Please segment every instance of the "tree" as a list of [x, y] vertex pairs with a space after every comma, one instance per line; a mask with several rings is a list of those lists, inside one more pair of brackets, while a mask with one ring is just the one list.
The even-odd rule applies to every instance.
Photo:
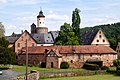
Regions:
[[120, 59], [117, 59], [113, 61], [113, 65], [116, 67], [116, 71], [120, 70]]
[[4, 26], [0, 21], [0, 37], [3, 37], [5, 32]]
[[74, 12], [73, 10], [72, 19], [72, 27], [70, 24], [66, 23], [63, 23], [65, 24], [61, 26], [60, 29], [59, 35], [56, 39], [55, 41], [55, 45], [79, 45], [80, 43], [80, 22], [81, 22], [79, 13], [80, 11], [80, 10], [76, 8]]
[[0, 64], [5, 64], [3, 65], [10, 64], [15, 64], [16, 60], [16, 53], [15, 53], [9, 48], [5, 48], [0, 46]]
[[63, 23], [65, 24], [61, 26], [60, 30], [59, 35], [56, 39], [55, 41], [55, 45], [79, 45], [79, 41], [77, 36], [75, 36], [75, 33], [73, 31], [72, 26], [69, 26], [71, 25], [67, 23]]
[[6, 37], [1, 37], [0, 40], [0, 64], [5, 64], [3, 65], [10, 64], [14, 64], [16, 61], [16, 53], [14, 53], [9, 47], [8, 49], [9, 42], [4, 38]]
[[6, 37], [1, 37], [0, 40], [0, 46], [3, 47], [7, 48], [9, 44], [9, 41], [4, 38]]
[[79, 37], [80, 37], [80, 21], [81, 23], [80, 14], [79, 16], [80, 10], [77, 8], [76, 7], [72, 14], [72, 22], [73, 32], [75, 32], [75, 35]]

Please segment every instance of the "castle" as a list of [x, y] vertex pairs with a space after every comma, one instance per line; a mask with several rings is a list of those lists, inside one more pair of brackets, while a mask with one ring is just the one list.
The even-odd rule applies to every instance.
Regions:
[[15, 51], [18, 56], [18, 64], [25, 64], [26, 45], [28, 48], [28, 63], [30, 64], [37, 65], [41, 65], [41, 63], [45, 63], [46, 66], [44, 67], [51, 68], [60, 68], [61, 61], [62, 62], [68, 62], [70, 65], [70, 67], [77, 68], [82, 67], [82, 66], [86, 61], [90, 61], [99, 63], [104, 66], [111, 66], [113, 61], [113, 60], [117, 59], [117, 54], [114, 50], [109, 47], [110, 45], [107, 39], [101, 29], [95, 30], [93, 30], [89, 32], [81, 33], [81, 40], [84, 45], [74, 46], [53, 46], [55, 40], [58, 36], [59, 35], [59, 31], [49, 31], [48, 33], [48, 29], [45, 25], [45, 17], [42, 11], [42, 9], [37, 16], [37, 26], [33, 23], [31, 26], [31, 33], [30, 33], [26, 30], [20, 34], [15, 34], [13, 31], [12, 35], [8, 36], [7, 37], [8, 40], [10, 44], [9, 47], [10, 47]]

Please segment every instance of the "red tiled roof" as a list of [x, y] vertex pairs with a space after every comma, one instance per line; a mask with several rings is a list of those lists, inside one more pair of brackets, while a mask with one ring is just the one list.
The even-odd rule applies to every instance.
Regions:
[[[98, 46], [92, 45], [82, 45], [80, 46], [40, 46], [32, 47], [28, 47], [28, 53], [31, 54], [44, 54], [45, 53], [45, 49], [50, 50], [55, 49], [53, 50], [58, 50], [59, 54], [67, 54], [74, 53], [79, 54], [77, 53], [86, 54], [84, 53], [88, 54], [86, 53], [92, 54], [90, 53], [95, 54], [99, 53], [97, 54], [107, 53], [118, 53], [112, 49], [111, 48], [107, 46], [97, 45]], [[25, 51], [25, 48], [21, 49]]]

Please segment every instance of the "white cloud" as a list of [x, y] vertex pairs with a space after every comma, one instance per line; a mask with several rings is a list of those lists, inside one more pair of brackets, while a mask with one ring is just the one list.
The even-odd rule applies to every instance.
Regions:
[[16, 26], [11, 24], [9, 26], [8, 24], [6, 25], [5, 23], [4, 27], [5, 25], [5, 29], [13, 29], [11, 30], [18, 28]]
[[0, 4], [6, 3], [8, 1], [6, 0], [0, 0]]
[[82, 21], [82, 25], [80, 26], [84, 27], [95, 26], [97, 25], [108, 24], [119, 22], [120, 18], [120, 16], [107, 16], [109, 15], [101, 17], [95, 18], [96, 17], [90, 19], [92, 20], [89, 20], [89, 19], [85, 21], [86, 20]]
[[56, 20], [59, 21], [65, 21], [69, 20], [69, 17], [66, 15], [64, 15], [56, 14], [51, 11], [51, 13], [46, 16], [46, 19], [56, 21]]
[[16, 19], [17, 23], [22, 24], [31, 24], [36, 21], [36, 17], [32, 15], [33, 16], [29, 16], [17, 17]]

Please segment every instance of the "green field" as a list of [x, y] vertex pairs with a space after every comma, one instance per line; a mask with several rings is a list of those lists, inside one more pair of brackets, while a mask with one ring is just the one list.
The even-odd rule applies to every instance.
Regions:
[[106, 74], [102, 75], [95, 75], [89, 76], [85, 76], [71, 77], [64, 77], [58, 78], [54, 78], [40, 79], [41, 80], [120, 80], [120, 76], [116, 76], [109, 74]]
[[[70, 68], [68, 69], [61, 69], [55, 68], [57, 69], [53, 68], [49, 68], [51, 69], [46, 68], [42, 68], [33, 66], [34, 67], [28, 67], [28, 71], [35, 70], [37, 70], [41, 72], [70, 72], [77, 71], [81, 71], [86, 70], [81, 68], [75, 69]], [[14, 71], [21, 72], [25, 72], [26, 68], [26, 66], [22, 66], [14, 65], [12, 69]]]

